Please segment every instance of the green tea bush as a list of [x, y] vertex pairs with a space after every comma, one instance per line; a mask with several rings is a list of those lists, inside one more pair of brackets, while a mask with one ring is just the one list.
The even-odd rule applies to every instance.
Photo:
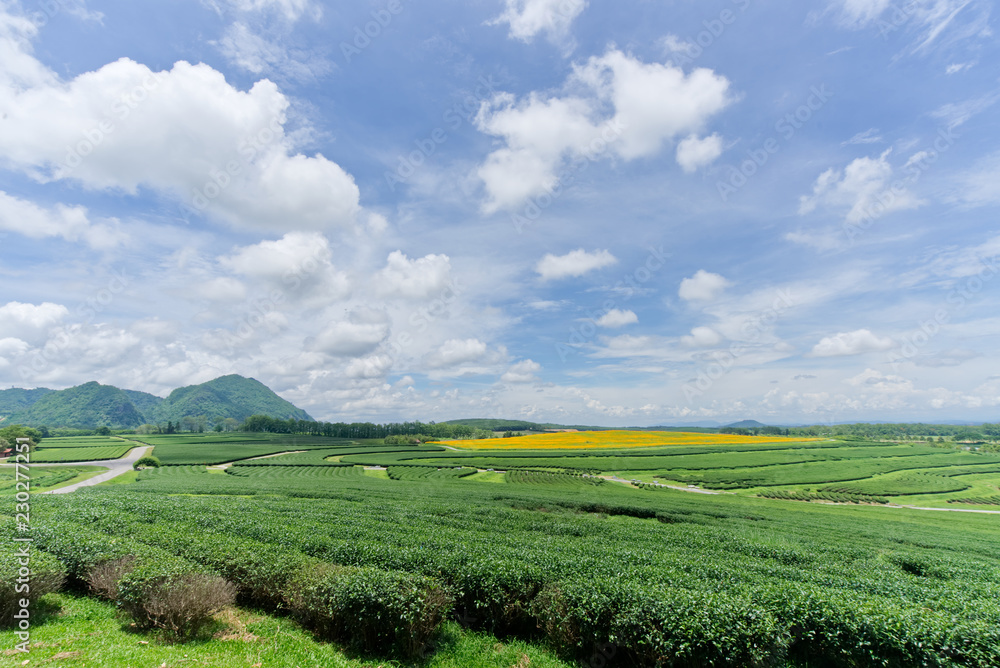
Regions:
[[235, 587], [217, 575], [196, 570], [185, 559], [173, 558], [155, 562], [147, 562], [135, 567], [117, 583], [118, 602], [141, 629], [162, 628], [182, 639], [194, 637], [210, 622], [215, 613], [233, 604], [235, 597]]
[[369, 651], [383, 650], [392, 645], [403, 655], [415, 656], [421, 653], [436, 632], [452, 604], [452, 599], [440, 583], [431, 578], [410, 573], [388, 571], [367, 567], [349, 567], [321, 565], [306, 570], [291, 584], [287, 593], [289, 605], [297, 616], [324, 636], [359, 646]]
[[20, 545], [5, 539], [0, 546], [0, 628], [7, 628], [13, 625], [14, 621], [13, 615], [21, 609], [20, 603], [21, 599], [28, 599], [33, 604], [37, 599], [46, 594], [58, 591], [62, 588], [66, 574], [65, 566], [53, 556], [36, 548], [30, 548], [27, 568], [28, 572], [27, 583], [30, 590], [22, 591], [25, 579], [18, 553]]

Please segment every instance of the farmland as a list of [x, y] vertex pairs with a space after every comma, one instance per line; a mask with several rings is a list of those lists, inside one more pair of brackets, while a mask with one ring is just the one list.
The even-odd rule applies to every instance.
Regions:
[[[456, 645], [487, 637], [498, 647], [517, 642], [533, 665], [608, 665], [749, 666], [993, 666], [1000, 663], [1000, 530], [998, 515], [923, 511], [898, 507], [900, 502], [948, 508], [989, 509], [1000, 494], [1000, 456], [926, 445], [690, 435], [675, 440], [624, 438], [615, 443], [604, 433], [597, 449], [535, 447], [546, 435], [492, 440], [500, 449], [452, 443], [400, 446], [332, 438], [246, 434], [147, 437], [158, 458], [178, 464], [140, 472], [136, 482], [31, 499], [34, 546], [73, 582], [82, 583], [97, 565], [128, 557], [140, 564], [120, 596], [134, 596], [135, 583], [182, 572], [231, 581], [240, 607], [283, 617], [312, 637], [399, 665], [448, 660]], [[47, 599], [75, 611], [82, 600], [51, 593]], [[664, 486], [710, 486], [720, 493], [706, 496]], [[232, 462], [225, 470], [205, 466]]]

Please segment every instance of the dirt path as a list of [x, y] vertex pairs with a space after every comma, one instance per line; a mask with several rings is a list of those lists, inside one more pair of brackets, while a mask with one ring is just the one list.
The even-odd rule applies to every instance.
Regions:
[[152, 446], [140, 446], [132, 449], [124, 457], [114, 460], [103, 460], [84, 462], [74, 462], [37, 464], [41, 466], [98, 466], [108, 468], [107, 472], [99, 474], [81, 482], [54, 490], [40, 493], [45, 494], [59, 494], [70, 493], [81, 487], [93, 486], [112, 479], [131, 470], [133, 465], [138, 459], [152, 451]]
[[909, 505], [900, 505], [898, 506], [890, 506], [895, 507], [922, 510], [954, 512], [980, 513], [989, 514], [1000, 514], [1000, 511], [957, 508], [946, 508], [924, 507]]

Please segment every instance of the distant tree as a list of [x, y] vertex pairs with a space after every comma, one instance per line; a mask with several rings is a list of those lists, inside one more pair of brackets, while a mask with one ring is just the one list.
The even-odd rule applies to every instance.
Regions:
[[39, 426], [38, 429], [40, 433], [42, 438], [47, 438], [50, 436], [50, 432], [48, 427], [46, 426]]
[[107, 426], [99, 426], [95, 431], [95, 435], [107, 436], [111, 436], [111, 429]]
[[223, 432], [224, 428], [222, 424], [218, 423], [214, 426], [213, 430], [218, 433], [219, 433]]
[[165, 433], [168, 434], [175, 434], [177, 429], [172, 422], [168, 420], [168, 422]]
[[236, 431], [239, 427], [239, 421], [231, 417], [227, 417], [222, 421], [225, 431], [229, 432]]

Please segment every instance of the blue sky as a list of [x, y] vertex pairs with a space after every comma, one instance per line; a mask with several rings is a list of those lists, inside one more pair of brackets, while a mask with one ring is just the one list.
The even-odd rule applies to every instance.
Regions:
[[996, 224], [1000, 201], [1000, 75], [992, 3], [982, 0], [830, 0], [826, 4], [740, 0], [608, 3], [591, 0], [370, 1], [337, 6], [314, 0], [0, 1], [0, 273], [0, 381], [4, 386], [64, 388], [91, 380], [157, 393], [231, 373], [254, 376], [321, 420], [377, 420], [491, 417], [608, 425], [678, 424], [753, 418], [774, 424], [862, 420], [996, 420], [1000, 395], [1000, 230]]

